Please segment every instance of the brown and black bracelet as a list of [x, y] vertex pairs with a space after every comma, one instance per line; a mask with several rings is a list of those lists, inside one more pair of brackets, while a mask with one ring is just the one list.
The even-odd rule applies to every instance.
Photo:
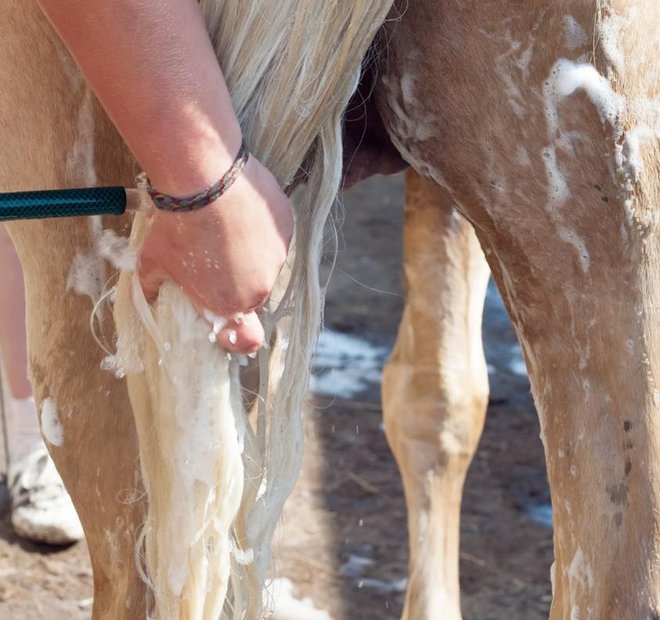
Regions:
[[249, 158], [249, 152], [244, 142], [242, 142], [237, 156], [228, 171], [217, 181], [200, 192], [182, 197], [170, 196], [152, 188], [147, 178], [147, 190], [155, 206], [159, 209], [176, 213], [193, 211], [204, 207], [214, 201], [227, 191], [238, 177], [246, 165]]

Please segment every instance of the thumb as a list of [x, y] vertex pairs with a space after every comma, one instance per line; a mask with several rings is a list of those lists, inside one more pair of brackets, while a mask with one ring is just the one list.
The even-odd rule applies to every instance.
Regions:
[[258, 317], [254, 311], [246, 314], [240, 321], [230, 320], [219, 334], [218, 341], [221, 347], [233, 353], [244, 354], [252, 353], [258, 350], [263, 344], [265, 335], [263, 327]]
[[148, 256], [141, 255], [138, 260], [138, 277], [147, 302], [152, 303], [156, 300], [161, 284], [170, 277], [164, 270], [159, 263]]

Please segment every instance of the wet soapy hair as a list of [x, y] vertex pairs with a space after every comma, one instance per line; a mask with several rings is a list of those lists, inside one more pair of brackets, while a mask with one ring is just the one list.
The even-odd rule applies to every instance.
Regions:
[[[302, 451], [302, 402], [307, 392], [311, 357], [321, 320], [323, 292], [319, 279], [319, 266], [325, 225], [340, 185], [342, 158], [341, 129], [343, 113], [358, 82], [362, 61], [391, 4], [389, 0], [200, 0], [200, 5], [250, 151], [272, 171], [283, 188], [289, 188], [304, 167], [305, 185], [296, 191], [295, 209], [296, 225], [288, 286], [282, 298], [261, 313], [268, 342], [276, 325], [284, 321], [288, 326], [283, 345], [261, 350], [258, 357], [260, 380], [257, 422], [249, 424], [241, 399], [238, 364], [208, 339], [210, 329], [175, 285], [163, 284], [157, 302], [149, 307], [132, 270], [122, 271], [115, 306], [119, 358], [126, 373], [138, 433], [142, 475], [150, 504], [137, 554], [142, 573], [153, 596], [150, 613], [157, 619], [215, 620], [219, 618], [257, 620], [263, 616], [263, 589], [270, 564], [270, 544], [281, 509], [299, 474]], [[131, 242], [134, 250], [140, 246], [146, 220], [139, 214], [134, 221]], [[277, 367], [277, 378], [269, 377], [269, 369]]]

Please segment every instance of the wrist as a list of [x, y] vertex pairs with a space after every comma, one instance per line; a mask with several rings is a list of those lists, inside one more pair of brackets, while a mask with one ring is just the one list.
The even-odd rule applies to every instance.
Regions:
[[[164, 194], [176, 197], [190, 196], [204, 189], [216, 182], [232, 165], [240, 149], [242, 140], [240, 128], [237, 123], [230, 123], [223, 128], [222, 134], [214, 128], [202, 128], [188, 134], [180, 139], [176, 136], [172, 136], [171, 143], [161, 145], [163, 155], [156, 158], [149, 166], [143, 166], [153, 188]], [[158, 134], [168, 136], [167, 131]]]
[[180, 196], [175, 196], [163, 192], [155, 187], [148, 181], [147, 190], [155, 207], [161, 210], [178, 213], [187, 213], [201, 209], [216, 201], [229, 190], [242, 173], [249, 159], [249, 152], [245, 143], [241, 142], [237, 155], [224, 173], [212, 183], [207, 185], [201, 190], [193, 193]]

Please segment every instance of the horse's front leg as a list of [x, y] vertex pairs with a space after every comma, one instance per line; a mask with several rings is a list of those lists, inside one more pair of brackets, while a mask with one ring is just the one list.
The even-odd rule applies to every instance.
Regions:
[[406, 304], [394, 352], [386, 367], [383, 380], [383, 399], [386, 434], [401, 471], [407, 502], [410, 549], [409, 580], [403, 618], [410, 620], [459, 620], [461, 616], [458, 573], [461, 500], [464, 480], [482, 431], [488, 398], [488, 381], [481, 339], [481, 320], [489, 269], [470, 224], [457, 213], [434, 184], [409, 171], [407, 175], [404, 235], [404, 265], [407, 290]]
[[660, 613], [660, 510], [660, 335], [658, 331], [660, 307], [660, 146], [660, 42], [657, 36], [658, 4], [650, 0], [614, 1], [501, 2], [413, 2], [393, 28], [380, 95], [392, 136], [410, 163], [439, 183], [474, 224], [523, 346], [541, 424], [555, 516], [555, 551], [553, 620], [634, 620], [658, 618]]

